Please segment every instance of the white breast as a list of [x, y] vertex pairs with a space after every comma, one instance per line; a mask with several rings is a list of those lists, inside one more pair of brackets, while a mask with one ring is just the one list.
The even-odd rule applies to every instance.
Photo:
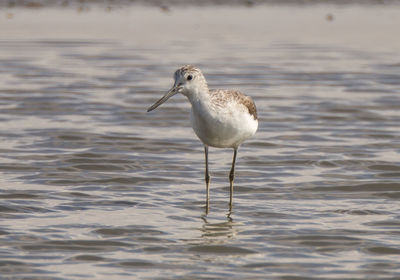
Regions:
[[202, 142], [208, 146], [224, 148], [236, 148], [247, 139], [255, 134], [258, 127], [258, 121], [251, 115], [246, 107], [241, 104], [235, 103], [227, 103], [222, 106], [215, 106], [202, 102], [192, 104], [191, 118], [191, 122], [193, 129]]

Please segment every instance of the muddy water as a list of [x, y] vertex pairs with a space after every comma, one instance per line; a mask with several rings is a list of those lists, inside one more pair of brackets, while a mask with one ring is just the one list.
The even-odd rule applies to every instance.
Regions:
[[[82, 15], [70, 10], [10, 10], [13, 16], [1, 18], [0, 65], [0, 275], [7, 279], [301, 279], [398, 279], [400, 275], [400, 129], [400, 46], [395, 27], [400, 23], [397, 6], [379, 9], [319, 7], [296, 8], [268, 7], [253, 9], [208, 8], [175, 10], [168, 13], [141, 7], [109, 13], [97, 10]], [[151, 114], [144, 111], [172, 85], [172, 75], [177, 66], [194, 63], [203, 70], [211, 88], [237, 88], [252, 96], [257, 104], [260, 124], [258, 134], [239, 149], [233, 212], [228, 212], [229, 188], [228, 177], [232, 150], [210, 149], [211, 191], [210, 213], [205, 215], [205, 196], [203, 148], [193, 133], [188, 120], [189, 105], [183, 96], [176, 96]], [[324, 19], [328, 12], [334, 15], [334, 21]]]

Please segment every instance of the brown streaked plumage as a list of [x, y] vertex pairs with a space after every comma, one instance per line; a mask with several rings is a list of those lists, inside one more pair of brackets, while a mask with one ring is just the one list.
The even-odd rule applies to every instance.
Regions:
[[233, 102], [244, 105], [248, 110], [249, 114], [253, 116], [254, 120], [258, 120], [257, 113], [257, 112], [255, 104], [251, 97], [248, 96], [237, 90], [231, 90], [217, 89], [215, 90], [210, 90], [211, 99], [216, 103], [220, 104], [222, 106], [226, 105], [227, 102]]

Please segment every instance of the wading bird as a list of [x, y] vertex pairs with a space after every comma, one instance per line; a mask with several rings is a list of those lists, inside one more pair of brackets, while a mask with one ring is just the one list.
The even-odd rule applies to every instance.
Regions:
[[191, 65], [187, 65], [176, 70], [174, 77], [175, 81], [173, 87], [160, 99], [148, 108], [147, 112], [152, 111], [174, 95], [180, 93], [187, 97], [192, 106], [190, 116], [192, 128], [198, 137], [204, 144], [205, 158], [206, 205], [207, 212], [209, 205], [209, 191], [210, 177], [208, 167], [208, 147], [227, 148], [233, 148], [234, 151], [231, 169], [229, 174], [230, 186], [230, 194], [229, 209], [232, 210], [233, 190], [233, 186], [236, 156], [238, 148], [245, 140], [254, 135], [258, 127], [257, 113], [255, 104], [250, 97], [236, 90], [227, 90], [223, 89], [209, 90], [207, 82], [201, 71], [197, 68]]

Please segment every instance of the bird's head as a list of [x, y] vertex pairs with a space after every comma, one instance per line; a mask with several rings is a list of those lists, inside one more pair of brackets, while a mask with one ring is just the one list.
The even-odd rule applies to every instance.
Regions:
[[147, 113], [155, 109], [175, 94], [180, 93], [186, 96], [191, 100], [202, 92], [208, 92], [208, 88], [206, 80], [201, 71], [197, 68], [191, 65], [187, 65], [182, 67], [175, 71], [174, 76], [175, 81], [173, 87], [161, 98], [151, 106], [148, 108]]

